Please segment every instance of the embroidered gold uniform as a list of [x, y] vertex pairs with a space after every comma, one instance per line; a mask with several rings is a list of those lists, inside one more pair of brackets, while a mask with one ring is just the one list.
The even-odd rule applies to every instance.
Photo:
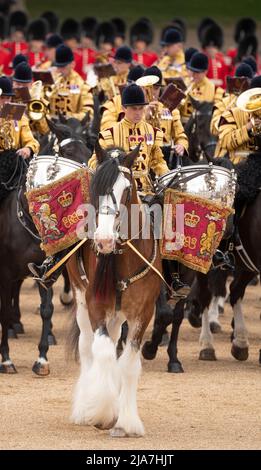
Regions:
[[188, 139], [185, 133], [183, 126], [181, 122], [180, 113], [178, 109], [173, 109], [172, 113], [166, 108], [164, 106], [161, 102], [157, 102], [159, 121], [159, 127], [163, 134], [163, 146], [171, 146], [173, 142], [175, 145], [178, 144], [182, 145], [187, 152], [188, 149]]
[[250, 117], [248, 113], [243, 111], [236, 107], [232, 107], [232, 108], [224, 112], [221, 117], [219, 127], [219, 139], [216, 151], [216, 157], [222, 156], [226, 153], [229, 153], [230, 160], [235, 164], [239, 163], [243, 159], [251, 152], [258, 150], [258, 147], [256, 146], [255, 139], [248, 130], [247, 127]]
[[[163, 135], [161, 130], [154, 128], [144, 120], [141, 120], [138, 124], [134, 124], [125, 118], [108, 129], [101, 132], [99, 141], [101, 146], [104, 148], [114, 146], [122, 148], [127, 152], [129, 152], [135, 148], [141, 142], [140, 153], [133, 168], [133, 174], [137, 183], [138, 190], [145, 194], [152, 193], [152, 187], [149, 175], [150, 169], [158, 176], [165, 174], [169, 171], [168, 167], [164, 159], [161, 148], [163, 144]], [[95, 168], [97, 163], [95, 153], [91, 158], [88, 163], [91, 168]]]
[[6, 150], [12, 149], [17, 150], [24, 147], [29, 147], [35, 155], [37, 154], [40, 146], [38, 141], [34, 138], [29, 126], [29, 122], [26, 116], [23, 116], [20, 121], [8, 120], [0, 117], [0, 152]]
[[101, 87], [105, 94], [108, 99], [109, 100], [113, 99], [115, 96], [120, 95], [120, 91], [119, 86], [124, 86], [127, 82], [127, 80], [128, 72], [125, 73], [120, 75], [114, 75], [109, 78], [101, 78], [99, 82]]
[[[215, 90], [215, 86], [206, 76], [199, 82], [193, 84], [188, 95], [184, 100], [180, 107], [180, 111], [182, 122], [187, 122], [193, 111], [193, 107], [191, 102], [188, 96], [191, 96], [197, 100], [200, 101], [215, 102], [220, 99], [220, 89]], [[224, 94], [224, 90], [223, 91]]]
[[89, 111], [91, 119], [93, 116], [93, 96], [87, 84], [83, 80], [78, 73], [72, 70], [68, 77], [64, 78], [60, 73], [56, 80], [49, 98], [49, 108], [51, 116], [56, 116], [60, 113], [68, 117], [73, 117], [82, 120]]
[[158, 61], [157, 66], [161, 71], [164, 80], [167, 78], [177, 77], [181, 77], [185, 79], [187, 78], [188, 74], [187, 69], [185, 63], [185, 57], [184, 53], [181, 49], [176, 55], [174, 59], [168, 55], [163, 56], [163, 58]]
[[215, 104], [213, 111], [212, 119], [210, 124], [210, 128], [211, 132], [214, 136], [218, 136], [219, 134], [219, 125], [220, 119], [223, 113], [227, 110], [234, 106], [237, 98], [234, 94], [224, 95], [223, 99], [216, 101]]
[[122, 108], [121, 95], [116, 95], [115, 97], [110, 100], [108, 100], [103, 104], [101, 108], [102, 114], [100, 129], [101, 131], [106, 129], [108, 128], [113, 124], [119, 121], [124, 115]]

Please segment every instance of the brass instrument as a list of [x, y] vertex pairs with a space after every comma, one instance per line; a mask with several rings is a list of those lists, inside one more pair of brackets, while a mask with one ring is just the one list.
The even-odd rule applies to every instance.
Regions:
[[250, 114], [250, 119], [253, 125], [252, 130], [254, 136], [258, 136], [261, 135], [261, 88], [254, 88], [246, 91], [239, 96], [237, 100], [237, 107], [242, 110]]
[[28, 112], [29, 118], [33, 120], [34, 121], [38, 121], [42, 119], [45, 115], [46, 113], [46, 106], [43, 101], [42, 98], [42, 93], [43, 85], [41, 80], [37, 80], [39, 81], [34, 82], [32, 86], [30, 94], [31, 94], [31, 99], [28, 105]]
[[[146, 75], [148, 76], [139, 77], [141, 78], [137, 79], [135, 83], [139, 86], [141, 86], [144, 90], [146, 100], [149, 104], [154, 101], [156, 100], [156, 99], [153, 92], [153, 86], [159, 81], [159, 77], [154, 75]], [[149, 119], [153, 127], [160, 127], [161, 120], [161, 116], [159, 108], [157, 104], [154, 107], [154, 109], [150, 108], [150, 117]]]

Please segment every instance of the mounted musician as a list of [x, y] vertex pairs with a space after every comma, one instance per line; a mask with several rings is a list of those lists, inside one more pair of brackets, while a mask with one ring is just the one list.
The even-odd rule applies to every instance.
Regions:
[[[11, 150], [15, 150], [17, 154], [26, 159], [30, 157], [34, 154], [38, 153], [39, 149], [39, 142], [34, 138], [30, 129], [28, 120], [26, 116], [22, 116], [19, 122], [8, 118], [0, 118], [0, 151], [2, 152]], [[0, 79], [0, 103], [1, 109], [6, 103], [10, 103], [14, 95], [12, 84], [11, 80], [7, 77], [3, 76]]]
[[183, 40], [181, 32], [179, 30], [172, 28], [166, 30], [161, 44], [163, 47], [163, 51], [164, 55], [157, 63], [158, 68], [162, 71], [163, 79], [175, 77], [181, 77], [186, 78], [188, 74], [185, 63], [185, 58], [183, 48]]
[[243, 160], [251, 153], [260, 151], [261, 118], [258, 99], [252, 102], [253, 97], [258, 97], [261, 93], [261, 76], [252, 78], [250, 89], [246, 91], [238, 97], [237, 104], [223, 113], [220, 120], [219, 127], [219, 150], [222, 155], [226, 151], [229, 155], [230, 160], [235, 164], [236, 164]]

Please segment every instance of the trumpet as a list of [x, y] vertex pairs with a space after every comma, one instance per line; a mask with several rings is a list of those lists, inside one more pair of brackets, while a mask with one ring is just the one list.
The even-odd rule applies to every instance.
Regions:
[[[146, 100], [149, 104], [150, 103], [155, 100], [155, 98], [153, 90], [153, 86], [159, 81], [159, 77], [154, 75], [146, 75], [148, 76], [139, 77], [141, 78], [137, 79], [135, 83], [139, 86], [140, 86], [144, 89]], [[160, 127], [161, 116], [159, 108], [157, 104], [156, 104], [154, 108], [155, 109], [150, 109], [150, 119], [149, 119], [153, 127]]]
[[45, 116], [46, 112], [46, 106], [42, 100], [41, 98], [43, 85], [41, 80], [34, 82], [31, 89], [31, 99], [28, 105], [28, 112], [29, 118], [33, 120], [34, 121], [38, 121], [42, 119]]
[[237, 107], [242, 110], [250, 114], [250, 120], [252, 123], [252, 132], [255, 137], [261, 135], [261, 88], [253, 88], [246, 91], [239, 96], [237, 100]]

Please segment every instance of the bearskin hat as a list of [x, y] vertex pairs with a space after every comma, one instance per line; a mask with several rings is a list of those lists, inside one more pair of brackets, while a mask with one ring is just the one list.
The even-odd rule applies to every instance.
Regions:
[[238, 43], [245, 37], [249, 35], [254, 35], [256, 31], [256, 22], [253, 18], [249, 17], [245, 17], [241, 19], [236, 23], [235, 27], [234, 38], [236, 43]]
[[243, 58], [247, 56], [251, 56], [256, 57], [258, 48], [258, 40], [256, 36], [254, 35], [249, 35], [243, 38], [240, 42], [239, 41], [238, 48], [236, 62], [240, 62]]
[[81, 32], [80, 23], [76, 20], [72, 18], [68, 18], [63, 21], [63, 22], [61, 26], [60, 33], [63, 39], [64, 40], [75, 39], [80, 42], [80, 38]]
[[132, 47], [136, 41], [143, 41], [148, 45], [152, 43], [153, 39], [153, 30], [151, 25], [148, 19], [144, 18], [142, 18], [132, 25], [130, 29], [130, 40]]
[[185, 42], [187, 37], [187, 26], [185, 22], [182, 18], [174, 18], [172, 21], [172, 25], [175, 29], [179, 29], [181, 32], [183, 37], [183, 41]]
[[56, 13], [52, 11], [47, 11], [41, 14], [42, 19], [43, 18], [47, 21], [49, 33], [56, 33], [58, 29], [59, 21], [59, 19]]
[[48, 31], [48, 25], [46, 21], [42, 18], [38, 18], [30, 23], [27, 30], [27, 36], [29, 41], [32, 40], [45, 40], [46, 35]]
[[217, 24], [212, 24], [207, 27], [202, 31], [201, 38], [201, 45], [203, 49], [209, 46], [213, 46], [219, 49], [221, 49], [223, 45], [223, 41], [224, 39], [223, 35], [223, 31], [219, 25]]
[[95, 34], [98, 24], [98, 22], [96, 18], [94, 17], [87, 17], [83, 19], [81, 23], [82, 33], [84, 36], [94, 40], [95, 38]]
[[21, 31], [25, 32], [28, 24], [28, 18], [25, 12], [23, 11], [18, 10], [13, 12], [12, 12], [9, 17], [8, 27], [9, 31], [9, 33], [11, 33], [15, 31]]
[[114, 45], [114, 42], [116, 33], [115, 26], [110, 22], [103, 22], [98, 25], [96, 32], [96, 46], [98, 47], [103, 43], [109, 43], [113, 45]]
[[207, 28], [213, 25], [215, 25], [217, 24], [215, 20], [213, 18], [209, 17], [204, 17], [200, 22], [197, 28], [197, 33], [198, 39], [201, 45], [202, 41], [202, 37], [203, 33], [206, 29]]
[[123, 39], [125, 39], [126, 33], [126, 25], [125, 21], [121, 18], [117, 17], [113, 18], [112, 17], [111, 21], [114, 25], [116, 30], [116, 36], [120, 37]]
[[0, 15], [0, 38], [1, 40], [5, 39], [7, 31], [6, 22], [5, 18], [1, 13]]

